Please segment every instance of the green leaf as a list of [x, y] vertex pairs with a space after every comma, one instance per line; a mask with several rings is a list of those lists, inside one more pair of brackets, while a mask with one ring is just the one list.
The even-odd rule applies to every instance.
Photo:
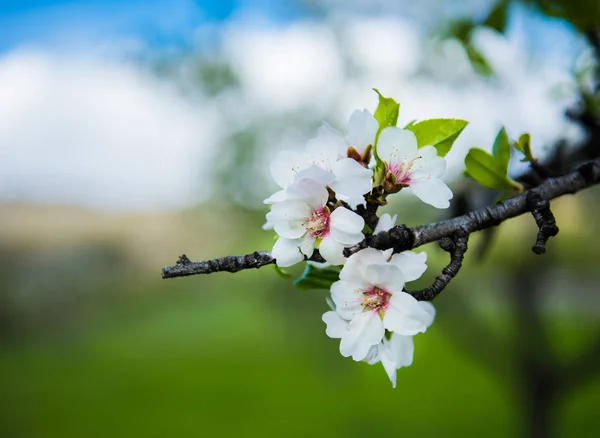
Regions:
[[291, 275], [286, 271], [275, 264], [273, 265], [276, 272], [279, 276], [285, 279], [287, 279], [291, 278]]
[[468, 58], [476, 73], [482, 76], [487, 77], [493, 76], [494, 72], [492, 68], [487, 59], [479, 49], [475, 47], [472, 43], [468, 42], [468, 43], [464, 45]]
[[323, 268], [316, 266], [311, 263], [307, 263], [304, 272], [299, 278], [294, 281], [294, 285], [300, 289], [329, 289], [333, 283], [339, 280], [339, 273], [341, 270], [341, 266], [330, 266]]
[[417, 119], [414, 119], [412, 120], [408, 123], [405, 125], [403, 129], [408, 129], [412, 126], [417, 123]]
[[482, 185], [488, 188], [502, 190], [510, 190], [518, 188], [518, 184], [508, 178], [502, 165], [496, 160], [494, 156], [483, 150], [478, 148], [471, 148], [465, 159], [466, 173]]
[[503, 33], [506, 27], [507, 19], [507, 13], [508, 1], [500, 0], [496, 5], [491, 11], [486, 19], [483, 24], [492, 28], [501, 33]]
[[377, 121], [379, 125], [379, 129], [378, 134], [382, 130], [388, 127], [392, 126], [396, 126], [399, 114], [400, 105], [393, 98], [385, 97], [376, 89], [372, 89], [377, 93], [379, 97], [379, 103], [377, 109], [375, 110], [374, 117]]
[[508, 166], [510, 159], [510, 142], [508, 136], [504, 127], [499, 131], [496, 137], [493, 146], [492, 150], [492, 154], [495, 158], [497, 162], [501, 165], [503, 170], [503, 174], [507, 175]]
[[457, 119], [429, 119], [411, 125], [406, 128], [414, 133], [417, 138], [419, 148], [424, 146], [431, 145], [437, 148], [438, 155], [445, 156], [450, 150], [453, 144], [456, 139], [467, 125], [468, 121]]

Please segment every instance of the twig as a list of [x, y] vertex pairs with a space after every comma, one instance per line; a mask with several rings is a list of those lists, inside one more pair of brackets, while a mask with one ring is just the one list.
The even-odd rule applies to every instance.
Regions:
[[[566, 194], [572, 194], [586, 188], [600, 183], [600, 158], [593, 161], [562, 177], [550, 178], [537, 187], [526, 191], [503, 202], [472, 211], [468, 214], [426, 225], [409, 228], [403, 225], [397, 226], [386, 232], [379, 233], [375, 236], [368, 235], [363, 242], [346, 250], [344, 254], [349, 255], [368, 246], [383, 249], [393, 248], [395, 252], [409, 250], [431, 242], [438, 241], [445, 237], [451, 237], [461, 231], [468, 234], [498, 225], [504, 221], [531, 211], [530, 205], [527, 201], [532, 192], [542, 200], [548, 201]], [[163, 268], [163, 278], [169, 278], [222, 271], [235, 272], [245, 269], [258, 268], [275, 262], [269, 252], [255, 252], [245, 256], [230, 256], [202, 262], [187, 262]], [[312, 259], [319, 257], [317, 253]]]
[[439, 246], [450, 254], [450, 262], [435, 279], [432, 285], [424, 289], [417, 291], [405, 291], [420, 301], [429, 301], [435, 298], [450, 282], [458, 273], [462, 266], [464, 256], [468, 248], [467, 244], [469, 235], [462, 231], [458, 231], [454, 236], [442, 238], [439, 242]]
[[533, 252], [539, 255], [546, 253], [546, 243], [549, 238], [558, 235], [559, 229], [556, 224], [555, 218], [551, 210], [549, 201], [542, 199], [536, 192], [532, 191], [528, 193], [527, 200], [533, 216], [539, 229], [535, 245], [531, 248]]

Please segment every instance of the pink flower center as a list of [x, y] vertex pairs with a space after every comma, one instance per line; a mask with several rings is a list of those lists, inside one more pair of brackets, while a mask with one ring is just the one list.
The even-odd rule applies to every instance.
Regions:
[[363, 297], [361, 303], [365, 311], [372, 311], [380, 313], [381, 316], [385, 311], [389, 304], [391, 293], [385, 290], [375, 286], [371, 287], [373, 288], [363, 291]]
[[418, 156], [407, 162], [407, 158], [405, 155], [404, 158], [400, 163], [392, 159], [388, 165], [386, 173], [391, 173], [395, 176], [396, 184], [399, 185], [410, 185], [411, 181], [411, 177], [415, 170], [413, 167], [416, 161], [422, 157]]
[[320, 209], [312, 212], [312, 214], [302, 223], [309, 234], [316, 238], [324, 237], [328, 234], [329, 230], [330, 214], [324, 209]]

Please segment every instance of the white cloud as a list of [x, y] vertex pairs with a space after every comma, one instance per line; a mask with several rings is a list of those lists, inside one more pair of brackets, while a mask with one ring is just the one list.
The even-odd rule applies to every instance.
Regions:
[[0, 172], [2, 179], [0, 199], [83, 204], [99, 208], [144, 209], [179, 207], [203, 196], [201, 171], [207, 164], [206, 155], [217, 140], [217, 118], [207, 105], [199, 106], [187, 101], [166, 85], [124, 62], [68, 56], [32, 51], [16, 51], [0, 59]]
[[267, 24], [255, 25], [233, 22], [225, 33], [224, 50], [232, 61], [233, 66], [241, 81], [247, 99], [253, 102], [262, 111], [294, 110], [300, 107], [321, 107], [336, 96], [339, 84], [345, 79], [335, 35], [325, 26], [314, 23], [293, 23], [287, 27], [277, 27]]
[[[210, 157], [229, 130], [256, 129], [265, 151], [296, 146], [313, 133], [304, 132], [311, 116], [318, 120], [328, 113], [327, 120], [343, 130], [348, 117], [355, 108], [375, 109], [377, 101], [373, 86], [401, 101], [401, 122], [437, 117], [458, 117], [471, 122], [448, 157], [455, 175], [461, 171], [465, 152], [471, 146], [490, 148], [497, 130], [503, 125], [515, 136], [526, 130], [532, 133], [535, 148], [565, 136], [573, 138], [579, 133], [562, 113], [569, 99], [557, 101], [548, 90], [568, 79], [564, 65], [558, 68], [539, 59], [530, 64], [526, 46], [515, 36], [505, 39], [485, 31], [476, 35], [476, 42], [488, 56], [498, 75], [489, 81], [474, 74], [462, 49], [450, 41], [431, 53], [431, 45], [422, 41], [419, 30], [394, 17], [334, 17], [322, 22], [293, 22], [281, 25], [239, 16], [219, 27], [210, 26], [211, 42], [220, 41], [212, 55], [229, 62], [239, 76], [240, 88], [229, 89], [212, 99], [184, 97], [168, 84], [131, 63], [117, 59], [122, 48], [104, 45], [101, 53], [87, 54], [16, 50], [0, 59], [0, 199], [83, 204], [101, 208], [142, 209], [178, 208], [205, 198], [209, 193]], [[253, 196], [245, 196], [245, 201], [257, 206], [268, 190], [257, 183], [262, 179], [252, 177]], [[310, 113], [298, 127], [289, 114], [301, 110]], [[425, 60], [426, 74], [421, 74], [419, 60]], [[248, 171], [262, 171], [254, 166], [247, 166]]]

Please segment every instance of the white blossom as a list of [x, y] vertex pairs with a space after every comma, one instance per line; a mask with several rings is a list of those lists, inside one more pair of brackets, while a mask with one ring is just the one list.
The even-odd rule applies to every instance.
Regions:
[[[347, 157], [348, 141], [340, 133], [324, 123], [319, 129], [315, 138], [309, 140], [302, 151], [279, 151], [270, 165], [270, 171], [274, 180], [281, 190], [272, 195], [263, 202], [271, 204], [284, 200], [286, 196], [286, 189], [296, 180], [299, 173], [311, 166], [317, 166], [331, 175], [323, 179], [330, 188], [335, 191], [338, 199], [347, 202], [353, 209], [358, 205], [365, 205], [363, 195], [371, 191], [372, 185], [372, 171], [364, 167], [354, 159]], [[357, 111], [350, 120], [348, 137], [358, 142], [373, 144], [376, 132], [365, 119], [362, 112]]]
[[[358, 243], [364, 238], [362, 231], [364, 224], [363, 218], [351, 211], [343, 207], [338, 207], [331, 211], [327, 205], [329, 194], [326, 188], [318, 181], [309, 177], [301, 177], [286, 189], [285, 200], [275, 203], [267, 216], [267, 224], [273, 228], [279, 237], [273, 248], [272, 254], [276, 261], [277, 265], [281, 267], [290, 266], [306, 258], [310, 258], [317, 247], [325, 260], [334, 265], [339, 265], [344, 263], [343, 249]], [[305, 175], [310, 175], [314, 169], [309, 169]]]
[[405, 252], [391, 256], [391, 250], [383, 251], [370, 248], [366, 248], [349, 257], [340, 274], [340, 280], [334, 283], [331, 288], [332, 297], [336, 307], [335, 313], [343, 320], [348, 321], [346, 328], [342, 330], [338, 321], [329, 312], [322, 318], [328, 325], [328, 336], [341, 338], [340, 351], [344, 357], [352, 356], [354, 360], [360, 361], [366, 358], [372, 346], [382, 343], [386, 330], [404, 336], [411, 336], [424, 331], [430, 326], [434, 318], [433, 308], [430, 304], [420, 302], [403, 290], [405, 282], [412, 281], [420, 277], [426, 269], [426, 253]]
[[438, 208], [449, 208], [449, 201], [453, 196], [450, 189], [440, 179], [446, 168], [446, 162], [444, 158], [437, 155], [437, 150], [432, 146], [426, 146], [418, 148], [416, 136], [411, 131], [393, 127], [389, 127], [382, 130], [379, 137], [377, 147], [378, 156], [386, 163], [385, 174], [386, 181], [393, 179], [393, 183], [397, 188], [408, 187], [412, 190], [413, 194], [426, 203]]

